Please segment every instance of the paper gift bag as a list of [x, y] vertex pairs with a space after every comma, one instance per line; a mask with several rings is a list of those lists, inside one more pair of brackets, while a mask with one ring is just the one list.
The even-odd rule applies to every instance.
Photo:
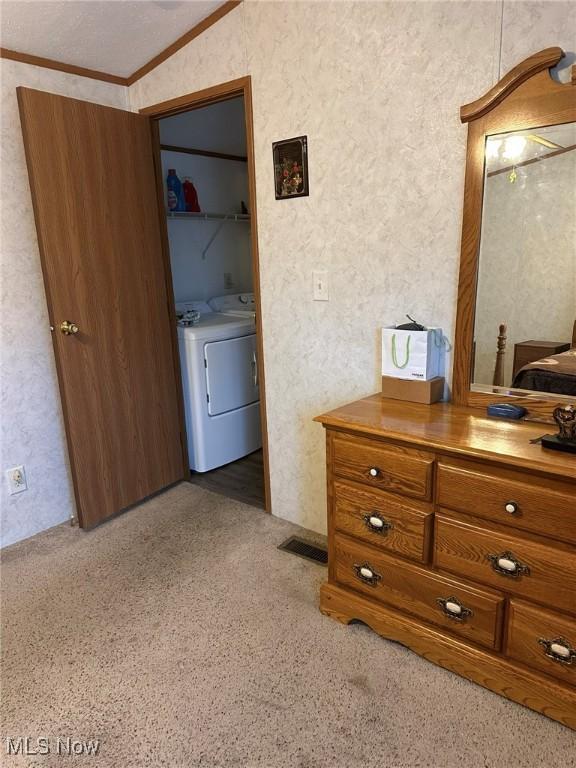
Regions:
[[431, 328], [422, 331], [404, 330], [391, 326], [382, 329], [382, 375], [406, 379], [429, 380], [442, 374], [442, 359], [444, 344], [442, 330], [438, 328]]

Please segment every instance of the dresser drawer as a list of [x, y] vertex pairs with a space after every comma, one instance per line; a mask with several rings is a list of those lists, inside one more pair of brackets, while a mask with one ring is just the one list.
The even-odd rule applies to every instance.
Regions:
[[367, 542], [375, 546], [420, 562], [427, 562], [429, 558], [433, 520], [433, 515], [429, 506], [424, 503], [403, 501], [401, 497], [395, 497], [387, 493], [336, 479], [333, 486], [334, 496], [334, 524], [337, 530]]
[[569, 684], [576, 686], [576, 619], [553, 614], [536, 607], [512, 599], [510, 605], [506, 649], [507, 655], [531, 667], [553, 676]]
[[364, 483], [377, 488], [424, 500], [430, 500], [432, 491], [432, 476], [434, 460], [431, 454], [341, 433], [335, 433], [332, 446], [332, 464], [334, 473], [339, 476]]
[[470, 585], [391, 557], [374, 548], [336, 534], [334, 550], [336, 581], [342, 585], [361, 592], [374, 599], [394, 607], [403, 613], [412, 615], [462, 636], [480, 645], [497, 649], [500, 645], [503, 596], [497, 593]]
[[572, 487], [565, 483], [555, 482], [543, 483], [527, 475], [506, 470], [502, 476], [491, 473], [479, 464], [463, 462], [439, 463], [437, 476], [438, 488], [438, 502], [440, 506], [488, 519], [499, 523], [572, 543], [576, 542], [576, 484]]
[[574, 548], [561, 544], [545, 544], [528, 537], [512, 534], [506, 527], [494, 526], [490, 529], [442, 515], [436, 515], [434, 562], [438, 567], [493, 586], [519, 596], [527, 597], [548, 606], [576, 612], [576, 554]]

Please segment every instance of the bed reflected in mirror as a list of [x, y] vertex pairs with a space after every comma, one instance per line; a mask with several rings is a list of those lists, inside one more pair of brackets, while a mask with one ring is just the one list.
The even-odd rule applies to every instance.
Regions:
[[576, 397], [576, 122], [560, 125], [490, 136], [486, 140], [483, 212], [479, 259], [472, 372], [472, 390], [486, 392], [518, 390]]

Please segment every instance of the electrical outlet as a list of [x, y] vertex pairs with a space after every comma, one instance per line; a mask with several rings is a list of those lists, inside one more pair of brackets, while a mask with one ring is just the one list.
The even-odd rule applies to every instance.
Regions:
[[234, 285], [233, 277], [231, 272], [225, 272], [224, 275], [224, 288], [227, 289], [231, 289], [235, 286]]
[[6, 475], [10, 496], [27, 490], [27, 484], [24, 465], [19, 466], [6, 470]]
[[329, 294], [328, 271], [313, 271], [312, 275], [313, 277], [313, 299], [316, 301], [329, 301]]

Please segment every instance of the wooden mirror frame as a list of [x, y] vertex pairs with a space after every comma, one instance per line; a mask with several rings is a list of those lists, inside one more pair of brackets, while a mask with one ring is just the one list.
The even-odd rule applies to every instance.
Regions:
[[567, 404], [566, 396], [542, 393], [516, 394], [501, 392], [477, 392], [471, 391], [476, 300], [484, 189], [485, 143], [489, 135], [557, 125], [576, 121], [576, 64], [572, 69], [572, 80], [566, 85], [551, 78], [550, 69], [558, 64], [565, 55], [561, 48], [553, 46], [531, 56], [515, 67], [482, 97], [460, 108], [461, 121], [468, 124], [467, 148], [463, 216], [453, 378], [453, 402], [458, 405], [485, 408], [491, 403], [508, 399], [527, 408], [529, 417], [551, 419], [554, 408], [561, 402]]

